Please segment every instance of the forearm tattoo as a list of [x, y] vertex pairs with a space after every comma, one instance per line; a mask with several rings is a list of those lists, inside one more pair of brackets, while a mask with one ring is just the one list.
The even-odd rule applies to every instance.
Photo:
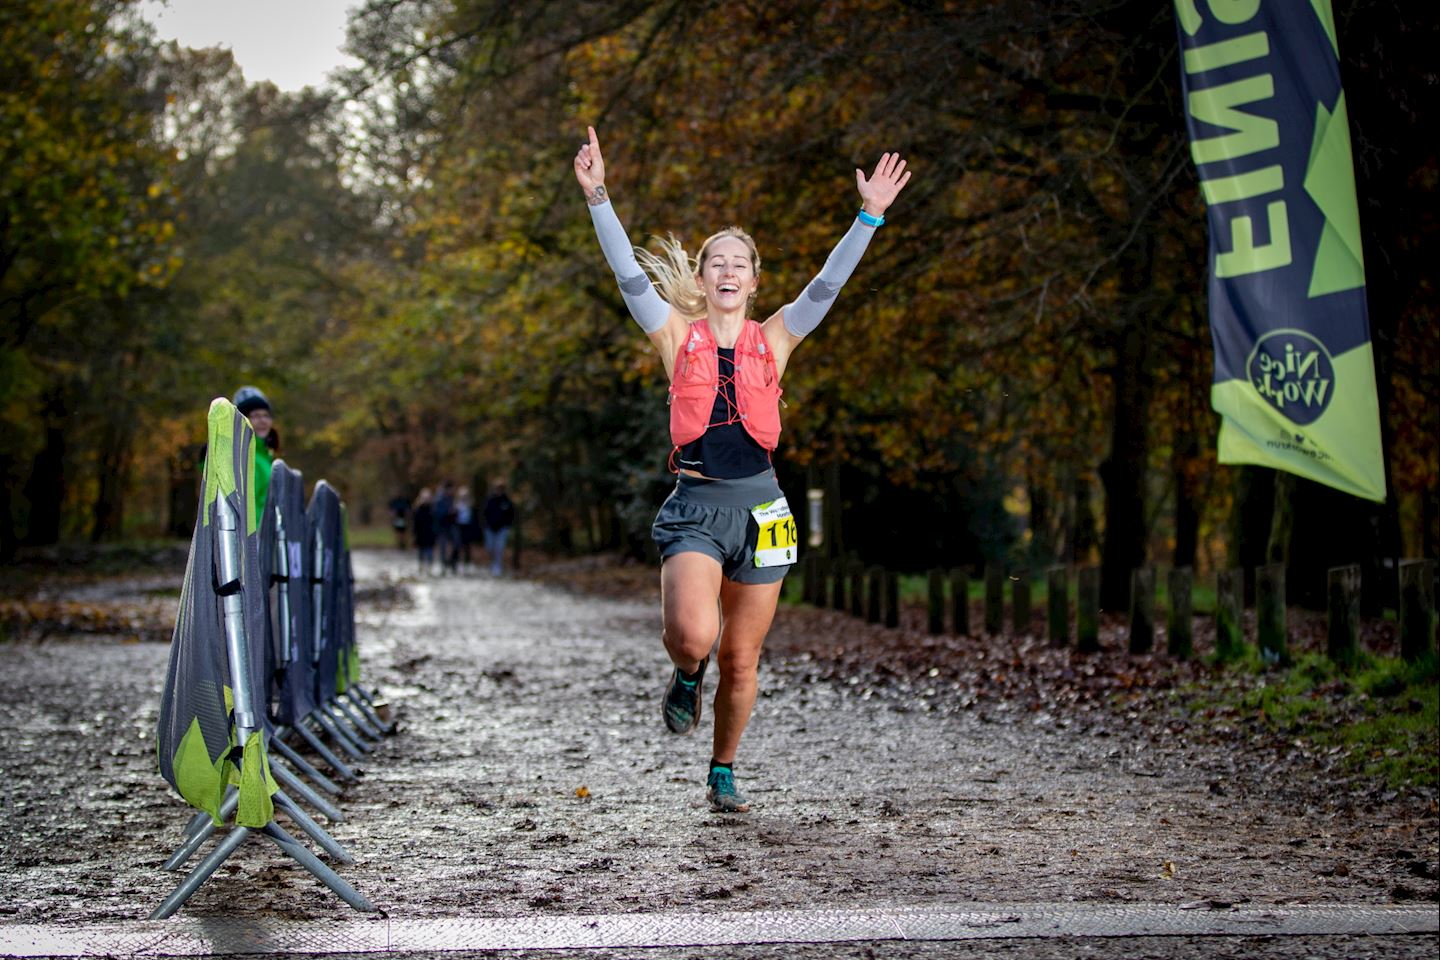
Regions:
[[595, 187], [593, 191], [587, 197], [587, 203], [591, 206], [597, 206], [605, 203], [609, 198], [605, 186], [601, 184]]

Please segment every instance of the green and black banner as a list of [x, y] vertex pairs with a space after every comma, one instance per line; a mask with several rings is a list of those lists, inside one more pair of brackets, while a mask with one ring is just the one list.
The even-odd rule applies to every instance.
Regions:
[[1190, 143], [1207, 209], [1210, 234], [1209, 310], [1216, 361], [1211, 404], [1221, 416], [1219, 462], [1259, 464], [1285, 470], [1367, 499], [1385, 500], [1383, 457], [1347, 109], [1339, 73], [1337, 40], [1330, 0], [1176, 0]]

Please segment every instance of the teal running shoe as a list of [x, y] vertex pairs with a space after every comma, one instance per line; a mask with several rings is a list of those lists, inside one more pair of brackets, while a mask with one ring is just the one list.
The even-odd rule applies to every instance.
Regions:
[[662, 711], [665, 723], [670, 731], [677, 734], [690, 734], [698, 724], [701, 716], [703, 678], [709, 658], [701, 661], [698, 675], [693, 682], [684, 679], [679, 668], [675, 668], [664, 698]]
[[736, 788], [733, 772], [729, 768], [719, 767], [711, 770], [707, 780], [707, 799], [713, 812], [748, 812], [750, 808], [749, 801]]

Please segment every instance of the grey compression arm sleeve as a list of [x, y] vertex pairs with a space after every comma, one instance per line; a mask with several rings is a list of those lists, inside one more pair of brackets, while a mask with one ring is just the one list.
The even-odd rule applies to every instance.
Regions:
[[632, 316], [645, 333], [652, 334], [663, 328], [669, 317], [670, 307], [660, 296], [635, 257], [633, 248], [609, 200], [604, 203], [589, 206], [590, 213], [602, 251], [616, 278], [624, 300]]
[[867, 248], [876, 229], [865, 225], [858, 218], [832, 251], [820, 273], [812, 280], [800, 297], [784, 308], [784, 323], [788, 332], [797, 337], [804, 337], [816, 329]]

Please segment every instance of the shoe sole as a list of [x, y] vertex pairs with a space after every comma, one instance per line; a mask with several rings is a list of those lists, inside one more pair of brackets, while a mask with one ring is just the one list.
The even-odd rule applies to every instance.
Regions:
[[720, 813], [746, 813], [750, 811], [750, 803], [746, 801], [734, 806], [729, 806], [718, 803], [707, 795], [707, 799], [710, 804], [711, 812]]

